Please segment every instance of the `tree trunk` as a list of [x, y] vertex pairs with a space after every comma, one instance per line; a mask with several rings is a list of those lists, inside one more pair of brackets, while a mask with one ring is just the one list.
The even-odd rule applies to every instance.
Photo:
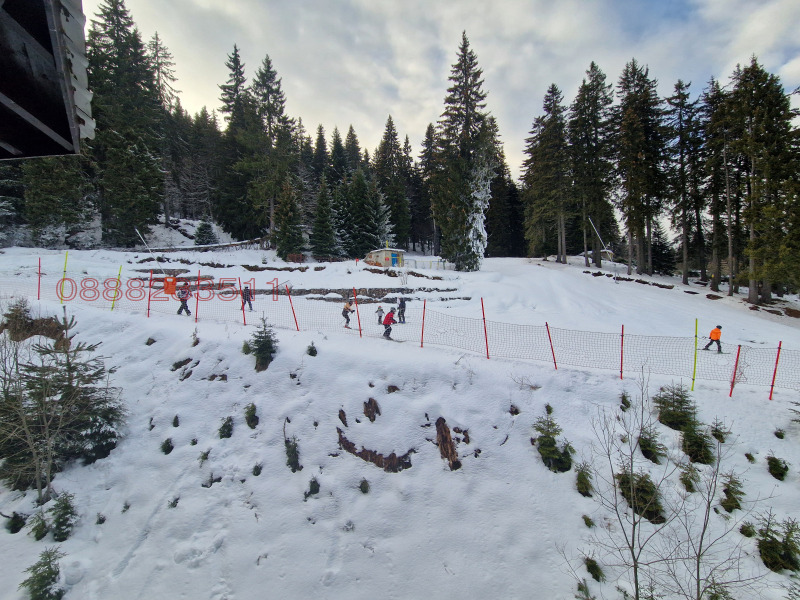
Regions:
[[590, 265], [588, 251], [587, 226], [587, 217], [586, 202], [584, 197], [582, 200], [582, 228], [583, 244], [584, 264], [587, 269]]
[[681, 214], [681, 224], [682, 256], [683, 263], [682, 276], [682, 282], [685, 286], [689, 284], [689, 255], [688, 248], [689, 244], [688, 225], [688, 220], [684, 202]]

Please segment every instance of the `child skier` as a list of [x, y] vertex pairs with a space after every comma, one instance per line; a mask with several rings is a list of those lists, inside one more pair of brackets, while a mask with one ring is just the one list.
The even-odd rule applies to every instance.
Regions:
[[398, 322], [402, 324], [406, 323], [405, 318], [406, 302], [404, 298], [401, 298], [399, 302], [398, 309]]
[[394, 308], [391, 308], [384, 319], [383, 324], [385, 328], [383, 335], [386, 339], [392, 339], [390, 336], [392, 329], [391, 325], [398, 323], [394, 319]]
[[342, 311], [342, 315], [345, 319], [345, 323], [344, 328], [350, 328], [349, 323], [350, 323], [350, 319], [349, 315], [355, 311], [351, 307], [350, 300], [348, 299], [345, 304]]
[[375, 311], [377, 315], [378, 323], [380, 326], [383, 322], [384, 312], [381, 306], [380, 305], [376, 311]]
[[245, 304], [247, 304], [251, 313], [253, 310], [251, 301], [252, 297], [252, 293], [248, 286], [245, 286], [242, 292], [242, 311], [244, 308]]
[[721, 335], [721, 325], [717, 325], [709, 334], [709, 340], [708, 344], [702, 350], [709, 350], [709, 348], [712, 344], [716, 343], [717, 347], [717, 352], [722, 353], [720, 341]]
[[192, 295], [187, 282], [185, 282], [182, 287], [178, 290], [176, 295], [181, 304], [177, 312], [178, 315], [181, 315], [183, 310], [185, 310], [188, 316], [192, 316], [187, 303], [192, 296]]

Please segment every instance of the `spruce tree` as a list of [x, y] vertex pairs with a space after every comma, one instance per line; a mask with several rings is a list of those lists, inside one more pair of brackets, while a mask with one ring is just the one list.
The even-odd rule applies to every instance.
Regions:
[[471, 49], [465, 32], [463, 32], [456, 63], [452, 64], [444, 111], [438, 123], [436, 171], [431, 191], [431, 200], [434, 217], [441, 231], [441, 256], [454, 263], [456, 270], [473, 271], [480, 268], [486, 246], [485, 215], [490, 196], [490, 185], [494, 175], [494, 139], [496, 130], [486, 109], [486, 93], [483, 89], [482, 71], [478, 66], [477, 56]]
[[325, 136], [324, 127], [320, 124], [317, 129], [317, 133], [311, 165], [316, 185], [320, 182], [328, 167], [329, 162], [329, 158]]
[[222, 104], [221, 112], [227, 115], [226, 119], [232, 128], [236, 129], [244, 124], [245, 118], [245, 108], [249, 94], [245, 72], [245, 66], [241, 59], [238, 48], [235, 43], [233, 50], [225, 64], [229, 70], [229, 74], [227, 82], [218, 86], [221, 91], [220, 100]]
[[338, 255], [330, 196], [327, 184], [324, 180], [320, 185], [318, 195], [316, 207], [316, 213], [309, 242], [311, 250], [313, 256], [322, 259], [333, 257]]
[[638, 274], [652, 273], [652, 227], [660, 212], [666, 185], [664, 171], [665, 146], [662, 102], [657, 93], [657, 81], [649, 77], [649, 68], [640, 66], [633, 58], [625, 67], [619, 79], [617, 91], [620, 103], [615, 112], [615, 125], [618, 131], [616, 142], [617, 176], [620, 182], [621, 192], [618, 206], [623, 215], [628, 235], [628, 274], [632, 272], [634, 250]]
[[572, 206], [568, 151], [567, 147], [565, 109], [562, 103], [563, 97], [556, 84], [551, 84], [545, 97], [543, 107], [544, 115], [535, 120], [525, 152], [523, 197], [525, 205], [525, 233], [532, 255], [541, 252], [548, 253], [553, 248], [556, 252], [556, 261], [566, 263], [566, 222]]
[[407, 248], [410, 234], [410, 211], [406, 186], [407, 179], [405, 159], [391, 115], [387, 119], [383, 136], [374, 157], [374, 168], [377, 185], [389, 209], [395, 238], [399, 247]]
[[156, 221], [164, 190], [164, 182], [161, 173], [161, 147], [162, 109], [151, 60], [123, 0], [105, 0], [98, 9], [97, 19], [92, 21], [87, 42], [88, 69], [90, 86], [93, 92], [92, 111], [97, 124], [95, 140], [89, 144], [98, 205], [102, 221], [103, 239], [106, 243], [123, 246], [132, 246], [140, 242], [136, 229], [145, 234]]
[[613, 176], [613, 162], [614, 142], [611, 106], [613, 102], [610, 84], [606, 84], [606, 76], [596, 64], [592, 62], [570, 108], [568, 122], [568, 138], [575, 197], [580, 207], [585, 265], [589, 266], [589, 247], [591, 246], [592, 261], [598, 268], [602, 266], [602, 244], [612, 244], [617, 236], [617, 224], [610, 198]]
[[204, 219], [199, 224], [195, 232], [195, 240], [194, 238], [195, 245], [201, 246], [202, 245], [210, 245], [220, 243], [213, 229], [212, 225], [208, 220]]
[[348, 168], [348, 175], [349, 175], [356, 171], [361, 165], [361, 151], [357, 135], [352, 125], [350, 125], [345, 141], [345, 153], [347, 158]]
[[285, 261], [289, 254], [301, 253], [304, 249], [304, 245], [302, 229], [302, 222], [295, 189], [290, 181], [286, 181], [278, 200], [275, 217], [276, 223], [274, 239], [278, 256]]
[[22, 169], [23, 161], [15, 160], [0, 160], [0, 244], [4, 245], [10, 241], [11, 228], [24, 222], [24, 189]]
[[332, 136], [330, 160], [330, 166], [326, 178], [330, 185], [334, 186], [345, 180], [350, 170], [346, 150], [337, 127], [335, 127]]

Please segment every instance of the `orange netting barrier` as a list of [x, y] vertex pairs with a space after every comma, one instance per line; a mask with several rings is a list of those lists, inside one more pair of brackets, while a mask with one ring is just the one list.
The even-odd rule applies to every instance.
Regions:
[[[548, 362], [554, 365], [613, 370], [621, 374], [646, 372], [692, 379], [720, 381], [788, 389], [800, 390], [800, 351], [775, 348], [758, 348], [722, 343], [723, 353], [702, 350], [706, 338], [652, 336], [567, 330], [553, 327], [504, 323], [443, 313], [416, 302], [406, 307], [405, 322], [392, 325], [392, 338], [399, 341], [453, 348], [490, 357]], [[178, 291], [188, 281], [191, 297], [186, 301], [192, 319], [237, 322], [247, 325], [258, 325], [263, 317], [271, 326], [295, 330], [339, 331], [348, 335], [377, 338], [385, 332], [375, 313], [377, 305], [373, 300], [357, 306], [358, 313], [350, 314], [350, 329], [345, 328], [345, 319], [342, 315], [343, 299], [329, 302], [325, 295], [294, 295], [287, 288], [253, 289], [250, 304], [242, 302], [242, 282], [237, 278], [222, 278], [215, 282], [209, 277], [188, 274], [177, 278]], [[175, 289], [173, 282], [156, 275], [121, 279], [110, 277], [103, 279], [67, 272], [66, 277], [42, 276], [35, 280], [21, 278], [2, 283], [2, 292], [7, 296], [25, 296], [67, 304], [80, 303], [103, 309], [137, 312], [148, 316], [152, 313], [176, 315], [181, 304], [174, 294], [167, 294], [164, 288]]]

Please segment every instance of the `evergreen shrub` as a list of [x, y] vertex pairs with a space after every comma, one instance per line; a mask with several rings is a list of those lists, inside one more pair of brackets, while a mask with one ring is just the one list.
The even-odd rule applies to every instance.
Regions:
[[532, 427], [540, 434], [535, 441], [543, 462], [547, 468], [554, 472], [565, 472], [569, 471], [572, 465], [572, 460], [571, 456], [575, 451], [568, 442], [564, 441], [559, 445], [557, 438], [560, 434], [562, 430], [556, 423], [552, 417], [548, 414], [547, 416], [538, 418]]
[[666, 447], [658, 441], [658, 432], [654, 426], [642, 427], [639, 438], [639, 447], [644, 457], [656, 464], [661, 464], [661, 459], [666, 457]]
[[741, 509], [741, 501], [744, 496], [741, 482], [735, 474], [731, 472], [724, 475], [722, 481], [723, 487], [722, 491], [724, 496], [720, 503], [723, 508], [729, 513], [737, 509]]
[[67, 493], [62, 493], [56, 499], [53, 506], [49, 509], [52, 519], [52, 523], [53, 539], [58, 542], [66, 541], [69, 537], [76, 523], [78, 518], [74, 504], [74, 495]]
[[245, 408], [245, 419], [247, 424], [251, 429], [255, 429], [259, 422], [259, 418], [256, 413], [256, 408], [254, 403], [249, 403]]
[[299, 453], [298, 442], [295, 436], [290, 439], [285, 439], [285, 449], [287, 457], [287, 464], [293, 472], [301, 471], [303, 468], [299, 461]]
[[579, 493], [585, 497], [591, 497], [593, 492], [592, 475], [590, 465], [586, 461], [576, 466], [576, 486]]
[[778, 458], [771, 454], [767, 457], [768, 469], [770, 474], [775, 478], [781, 481], [783, 481], [789, 470], [788, 465], [783, 459]]
[[24, 572], [31, 574], [19, 585], [19, 589], [26, 588], [32, 600], [60, 600], [64, 595], [66, 591], [59, 583], [60, 575], [60, 569], [58, 561], [65, 556], [56, 548], [47, 548], [40, 555], [39, 560]]
[[218, 431], [219, 437], [220, 439], [229, 438], [232, 436], [233, 430], [233, 420], [231, 416], [227, 416], [223, 421]]
[[616, 479], [620, 493], [634, 512], [654, 524], [661, 524], [666, 523], [657, 488], [647, 473], [639, 473], [633, 474], [626, 470], [616, 475]]
[[40, 510], [30, 519], [29, 524], [30, 530], [33, 535], [35, 540], [38, 541], [42, 540], [50, 531], [50, 526], [46, 518], [44, 511]]
[[277, 351], [277, 338], [272, 328], [267, 323], [263, 316], [261, 320], [261, 325], [254, 333], [250, 341], [252, 352], [256, 358], [255, 370], [259, 372], [267, 369]]

